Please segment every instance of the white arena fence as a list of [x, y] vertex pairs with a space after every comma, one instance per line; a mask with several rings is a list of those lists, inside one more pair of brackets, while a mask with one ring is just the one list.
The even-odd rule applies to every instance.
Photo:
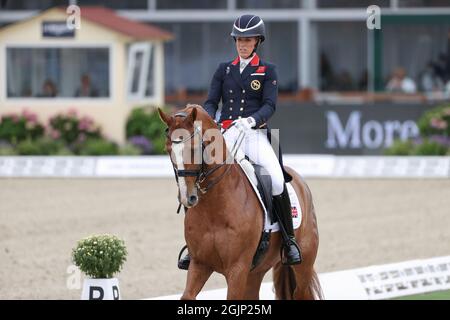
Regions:
[[[82, 178], [152, 178], [173, 177], [173, 171], [168, 155], [161, 156], [104, 156], [96, 157], [72, 156], [68, 157], [62, 156], [0, 156], [0, 177], [29, 177], [44, 178], [48, 177], [61, 178], [67, 177]], [[284, 155], [284, 164], [293, 168], [304, 177], [323, 178], [450, 178], [450, 156], [363, 156], [306, 155]]]
[[[405, 262], [382, 265], [376, 265], [368, 267], [335, 272], [325, 273], [319, 274], [319, 278], [322, 288], [325, 300], [377, 300], [393, 298], [446, 290], [450, 290], [450, 256], [445, 256], [428, 259], [405, 261]], [[199, 300], [222, 300], [226, 298], [226, 288], [201, 292], [198, 297]], [[265, 300], [274, 300], [273, 284], [269, 281], [262, 284], [260, 292], [260, 299]], [[147, 299], [158, 300], [173, 300], [181, 298], [181, 294], [163, 296]]]

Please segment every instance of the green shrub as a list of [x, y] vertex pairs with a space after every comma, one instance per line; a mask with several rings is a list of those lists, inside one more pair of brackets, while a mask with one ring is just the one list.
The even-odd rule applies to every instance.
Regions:
[[25, 110], [20, 114], [11, 114], [3, 115], [0, 120], [0, 140], [5, 140], [14, 145], [20, 142], [28, 139], [33, 140], [37, 139], [43, 136], [45, 129], [43, 125], [38, 122], [37, 115], [26, 110]]
[[127, 139], [136, 136], [143, 136], [149, 139], [153, 146], [153, 154], [165, 154], [165, 133], [166, 125], [162, 122], [156, 109], [157, 108], [148, 108], [142, 107], [140, 108], [135, 108], [131, 113], [127, 120], [126, 125], [126, 135]]
[[11, 144], [0, 141], [0, 156], [13, 156], [17, 155], [17, 153], [15, 149]]
[[439, 143], [435, 141], [431, 141], [427, 139], [425, 139], [422, 143], [417, 145], [414, 149], [412, 154], [415, 155], [422, 155], [420, 156], [429, 155], [446, 155], [449, 149], [446, 146]]
[[80, 155], [100, 156], [103, 155], [118, 155], [118, 146], [116, 143], [103, 139], [97, 138], [99, 139], [89, 139], [80, 144], [76, 148], [76, 153]]
[[55, 153], [52, 155], [59, 156], [71, 156], [75, 155], [70, 149], [66, 147], [63, 147], [60, 149]]
[[122, 146], [119, 150], [119, 154], [122, 155], [136, 156], [141, 155], [141, 149], [130, 143], [126, 143], [126, 144]]
[[19, 155], [42, 155], [40, 147], [37, 144], [30, 140], [26, 140], [21, 142], [16, 146], [16, 150]]
[[402, 156], [411, 155], [424, 156], [428, 155], [433, 156], [446, 155], [450, 150], [450, 149], [444, 139], [439, 139], [435, 136], [431, 137], [433, 138], [418, 139], [415, 141], [404, 141], [396, 140], [392, 146], [384, 151], [384, 155]]
[[166, 153], [165, 146], [166, 142], [166, 138], [165, 134], [153, 139], [154, 153], [157, 154], [164, 154]]
[[60, 140], [69, 145], [85, 141], [85, 140], [90, 139], [102, 138], [102, 134], [100, 126], [94, 122], [92, 118], [85, 116], [79, 118], [77, 112], [74, 110], [70, 110], [65, 114], [59, 114], [49, 119], [49, 133], [52, 138]]
[[104, 234], [102, 235], [93, 235], [78, 241], [77, 245], [72, 251], [72, 259], [75, 265], [88, 276], [98, 279], [103, 278], [112, 278], [114, 274], [120, 271], [123, 265], [126, 260], [127, 252], [124, 241], [113, 235]]
[[414, 146], [413, 142], [408, 140], [408, 141], [395, 140], [391, 147], [384, 150], [384, 154], [386, 155], [395, 156], [402, 156], [409, 155], [412, 153]]
[[28, 139], [17, 144], [16, 148], [18, 155], [53, 155], [57, 154], [65, 149], [64, 145], [61, 141], [53, 140], [47, 137], [43, 137], [34, 141], [30, 139]]

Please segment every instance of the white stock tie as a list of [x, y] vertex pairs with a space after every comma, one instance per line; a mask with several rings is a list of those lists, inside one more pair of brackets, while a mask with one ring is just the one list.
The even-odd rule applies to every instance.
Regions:
[[242, 73], [245, 68], [247, 64], [246, 62], [242, 61], [240, 63], [240, 73]]

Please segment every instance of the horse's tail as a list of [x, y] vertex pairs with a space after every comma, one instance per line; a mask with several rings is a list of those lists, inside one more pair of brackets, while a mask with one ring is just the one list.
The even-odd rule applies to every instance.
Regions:
[[273, 268], [273, 280], [275, 292], [275, 300], [292, 300], [294, 291], [296, 286], [296, 282], [294, 273], [291, 267], [282, 264], [279, 261]]
[[323, 294], [322, 290], [317, 273], [313, 270], [313, 274], [311, 278], [310, 283], [308, 288], [312, 297], [317, 300], [323, 300]]
[[[294, 291], [296, 287], [296, 280], [295, 276], [294, 271], [291, 266], [282, 265], [280, 261], [273, 267], [273, 280], [275, 292], [275, 299], [280, 300], [294, 300]], [[318, 277], [315, 271], [311, 270], [312, 274], [306, 288], [307, 292], [301, 295], [306, 298], [322, 300], [323, 296], [322, 291]]]

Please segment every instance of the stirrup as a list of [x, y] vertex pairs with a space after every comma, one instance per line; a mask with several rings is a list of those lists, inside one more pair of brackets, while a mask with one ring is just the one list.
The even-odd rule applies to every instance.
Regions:
[[[283, 265], [294, 265], [301, 264], [303, 260], [302, 257], [301, 251], [299, 246], [296, 242], [295, 239], [289, 239], [287, 242], [283, 243], [280, 249], [280, 253], [281, 261]], [[293, 250], [292, 246], [296, 247], [295, 248], [295, 253], [290, 250]], [[291, 255], [286, 254], [287, 251], [291, 251]], [[283, 252], [285, 253], [283, 256]], [[297, 255], [298, 252], [298, 257]]]
[[189, 269], [190, 259], [189, 253], [184, 257], [183, 258], [181, 257], [183, 253], [187, 248], [187, 245], [185, 245], [181, 250], [178, 257], [178, 268], [182, 270], [187, 270]]

